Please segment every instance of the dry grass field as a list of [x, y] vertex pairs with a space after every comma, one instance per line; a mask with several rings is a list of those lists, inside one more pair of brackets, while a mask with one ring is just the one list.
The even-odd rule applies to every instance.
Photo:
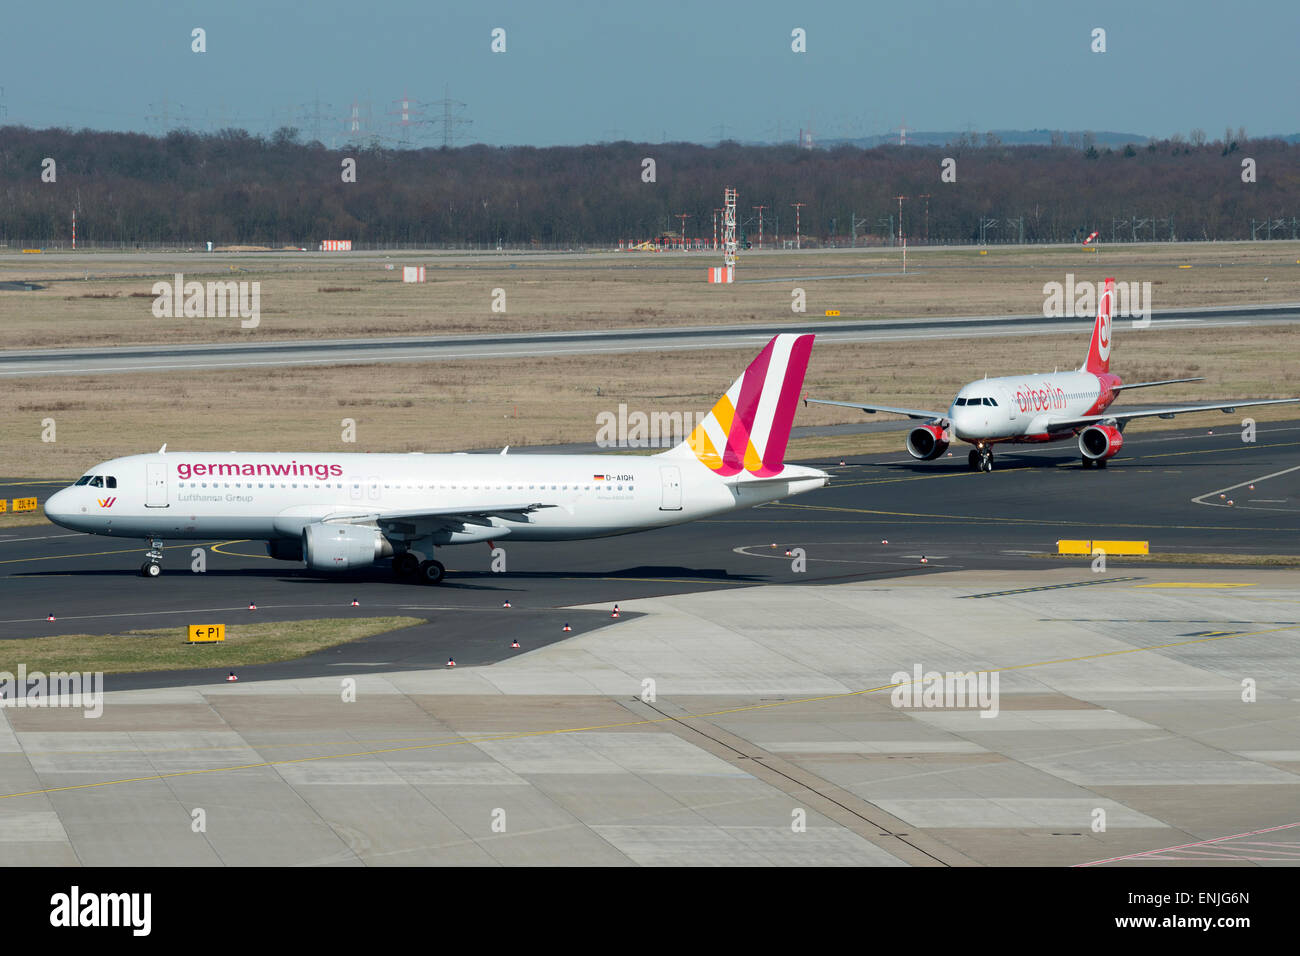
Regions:
[[[710, 286], [705, 280], [706, 267], [720, 264], [719, 253], [612, 253], [581, 256], [394, 254], [390, 272], [379, 254], [294, 255], [231, 253], [221, 256], [0, 256], [0, 280], [30, 280], [47, 284], [39, 291], [0, 291], [0, 349], [294, 339], [702, 325], [791, 320], [791, 289], [800, 285], [807, 293], [807, 318], [822, 318], [826, 309], [839, 310], [843, 319], [941, 315], [1041, 313], [1044, 283], [1066, 278], [1151, 282], [1154, 309], [1300, 300], [1300, 242], [1104, 246], [1098, 254], [1075, 247], [1043, 248], [991, 247], [984, 256], [976, 249], [910, 250], [904, 277], [899, 249], [742, 253], [734, 286]], [[188, 280], [239, 280], [261, 282], [261, 321], [257, 329], [242, 329], [237, 318], [154, 318], [152, 285], [178, 272]], [[403, 285], [401, 265], [426, 265], [427, 283]], [[493, 289], [504, 289], [506, 313], [492, 313]]]
[[[615, 412], [621, 402], [634, 411], [701, 412], [707, 410], [753, 356], [747, 348], [658, 353], [548, 357], [531, 360], [482, 360], [278, 369], [273, 376], [257, 370], [207, 371], [162, 374], [16, 378], [1, 383], [8, 413], [0, 417], [0, 473], [12, 477], [73, 477], [101, 459], [156, 450], [165, 441], [171, 450], [316, 451], [447, 451], [595, 441], [599, 412]], [[983, 373], [1000, 374], [1078, 367], [1086, 350], [1089, 324], [1082, 320], [1077, 334], [1035, 336], [1023, 350], [1012, 338], [957, 339], [921, 346], [907, 342], [814, 347], [805, 387], [812, 396], [944, 409], [959, 385]], [[1243, 328], [1229, 331], [1163, 329], [1158, 322], [1141, 331], [1118, 322], [1112, 366], [1127, 382], [1204, 375], [1208, 381], [1120, 399], [1124, 403], [1300, 396], [1300, 366], [1293, 327]], [[791, 456], [833, 457], [903, 447], [901, 432], [795, 440]], [[867, 417], [851, 409], [810, 406], [798, 410], [796, 426], [862, 421]], [[1225, 427], [1241, 419], [1216, 413], [1178, 418], [1178, 424]], [[1297, 417], [1295, 406], [1257, 412], [1260, 421]], [[57, 442], [41, 442], [41, 420], [55, 418]], [[343, 444], [341, 420], [356, 420], [356, 444]], [[1136, 421], [1132, 430], [1171, 427], [1168, 422]]]

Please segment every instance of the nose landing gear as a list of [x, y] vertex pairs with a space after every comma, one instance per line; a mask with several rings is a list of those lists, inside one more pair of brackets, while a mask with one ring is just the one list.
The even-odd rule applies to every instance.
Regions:
[[987, 472], [991, 472], [993, 468], [993, 456], [991, 448], [986, 446], [980, 446], [971, 451], [968, 456], [968, 465], [971, 470]]
[[149, 538], [148, 541], [150, 550], [146, 554], [146, 562], [141, 566], [140, 575], [147, 578], [158, 578], [161, 574], [161, 567], [163, 543], [161, 539]]

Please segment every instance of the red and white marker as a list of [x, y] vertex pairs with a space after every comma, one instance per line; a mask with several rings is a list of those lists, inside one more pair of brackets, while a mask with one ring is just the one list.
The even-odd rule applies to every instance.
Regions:
[[248, 610], [253, 611], [257, 609], [256, 604], [250, 601], [248, 606]]
[[567, 632], [571, 632], [572, 628], [567, 622], [563, 626], [562, 631]]
[[449, 657], [446, 666], [449, 667], [455, 667], [456, 665], [454, 659], [451, 657]]
[[615, 603], [613, 610], [610, 617], [616, 619], [620, 617], [620, 611], [619, 606]]
[[359, 602], [355, 599], [353, 599], [350, 606], [353, 607], [357, 607], [359, 606]]
[[519, 643], [516, 639], [512, 641], [511, 647], [516, 649], [520, 647]]
[[234, 682], [238, 681], [238, 678], [232, 670], [226, 679], [227, 682]]
[[512, 606], [510, 601], [506, 600], [501, 607], [505, 608], [509, 608]]
[[47, 622], [54, 622], [56, 619], [53, 613], [49, 613], [46, 618]]

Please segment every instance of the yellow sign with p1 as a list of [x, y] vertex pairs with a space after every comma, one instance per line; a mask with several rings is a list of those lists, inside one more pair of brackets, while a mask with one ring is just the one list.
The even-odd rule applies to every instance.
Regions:
[[208, 625], [188, 625], [188, 644], [225, 642], [225, 624], [212, 624]]

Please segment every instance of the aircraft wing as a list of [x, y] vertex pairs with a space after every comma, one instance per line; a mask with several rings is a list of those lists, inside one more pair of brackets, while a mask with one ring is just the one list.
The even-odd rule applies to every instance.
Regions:
[[470, 524], [488, 525], [493, 517], [509, 520], [524, 520], [525, 516], [539, 510], [557, 506], [535, 502], [477, 507], [434, 508], [403, 511], [380, 511], [363, 514], [349, 514], [324, 517], [323, 522], [356, 523], [367, 524], [373, 522], [381, 526], [403, 523], [414, 524], [432, 524], [441, 526]]
[[901, 415], [914, 419], [921, 419], [926, 421], [945, 419], [947, 416], [945, 412], [939, 412], [846, 402], [809, 399], [804, 399], [805, 405], [811, 403], [846, 407], [858, 409], [869, 414], [880, 412]]
[[1108, 411], [1098, 415], [1069, 418], [1049, 418], [1048, 423], [1048, 431], [1057, 431], [1069, 428], [1081, 428], [1101, 422], [1124, 423], [1132, 419], [1147, 417], [1172, 418], [1177, 415], [1216, 410], [1229, 414], [1241, 407], [1300, 403], [1300, 397], [1291, 399], [1242, 401], [1219, 404], [1174, 406], [1133, 411]]
[[1113, 391], [1150, 387], [1193, 382], [1204, 381], [1203, 377], [1191, 378], [1168, 380], [1135, 383], [1112, 386]]

